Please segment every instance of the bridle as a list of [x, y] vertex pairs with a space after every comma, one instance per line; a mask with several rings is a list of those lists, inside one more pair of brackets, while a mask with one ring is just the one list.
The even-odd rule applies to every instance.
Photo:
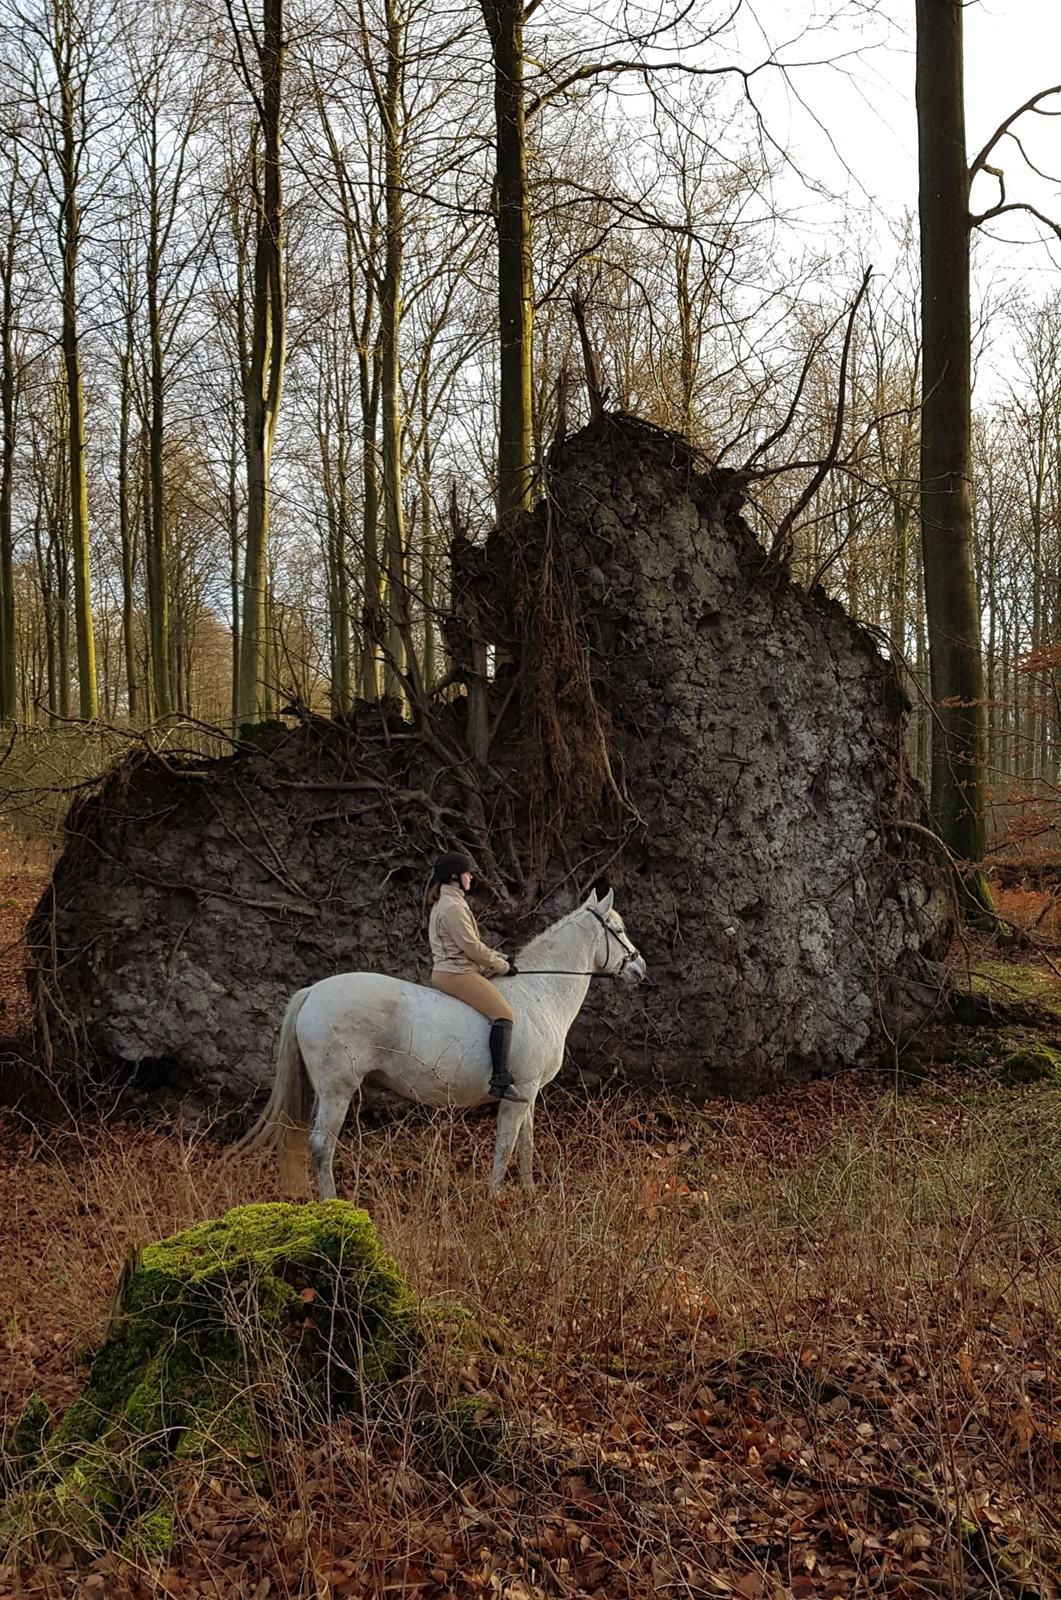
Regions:
[[585, 907], [605, 931], [608, 940], [615, 940], [623, 954], [620, 964], [613, 972], [595, 969], [584, 971], [564, 969], [526, 969], [520, 968], [516, 976], [552, 975], [589, 977], [602, 976], [619, 977], [630, 962], [638, 958], [638, 952], [601, 914], [592, 907]]
[[607, 919], [593, 908], [588, 906], [590, 913], [598, 922], [604, 930], [607, 938], [616, 942], [623, 954], [619, 967], [612, 973], [606, 974], [617, 977], [621, 975], [630, 961], [637, 959], [638, 952], [616, 929], [611, 926]]

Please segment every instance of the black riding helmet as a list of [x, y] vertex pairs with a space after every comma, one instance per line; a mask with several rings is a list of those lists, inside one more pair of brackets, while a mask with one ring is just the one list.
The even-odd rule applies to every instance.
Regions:
[[431, 877], [431, 885], [449, 884], [457, 880], [466, 872], [479, 876], [479, 870], [473, 858], [464, 851], [449, 851], [439, 856], [435, 862]]

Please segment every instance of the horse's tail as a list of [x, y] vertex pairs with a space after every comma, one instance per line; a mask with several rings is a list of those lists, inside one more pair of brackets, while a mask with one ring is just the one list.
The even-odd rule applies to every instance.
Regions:
[[310, 991], [308, 987], [296, 992], [289, 1001], [281, 1025], [276, 1054], [273, 1086], [267, 1104], [254, 1124], [231, 1149], [230, 1153], [251, 1149], [277, 1149], [282, 1185], [289, 1192], [301, 1190], [305, 1185], [306, 1128], [312, 1107], [312, 1091], [296, 1034], [297, 1018]]

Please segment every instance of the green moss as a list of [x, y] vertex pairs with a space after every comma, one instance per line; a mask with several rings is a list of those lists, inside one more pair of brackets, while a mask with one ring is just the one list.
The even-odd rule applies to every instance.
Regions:
[[1020, 1048], [1002, 1058], [994, 1069], [994, 1074], [1000, 1082], [1012, 1086], [1044, 1082], [1061, 1085], [1061, 1055], [1043, 1044], [1039, 1043]]
[[33, 1457], [39, 1453], [52, 1422], [51, 1410], [39, 1394], [33, 1393], [11, 1433], [11, 1446], [24, 1457]]
[[461, 1394], [453, 1398], [425, 1423], [424, 1432], [432, 1459], [448, 1476], [459, 1480], [474, 1476], [508, 1476], [512, 1471], [504, 1416], [488, 1401], [473, 1395]]
[[412, 1298], [394, 1262], [383, 1252], [368, 1216], [342, 1201], [303, 1206], [279, 1204], [242, 1207], [148, 1247], [127, 1261], [108, 1333], [94, 1356], [86, 1386], [43, 1446], [33, 1491], [36, 1523], [61, 1532], [68, 1542], [91, 1548], [125, 1536], [145, 1550], [158, 1550], [171, 1528], [166, 1480], [173, 1463], [205, 1470], [219, 1461], [255, 1480], [272, 1422], [329, 1414], [407, 1368], [418, 1338]]
[[173, 1510], [168, 1502], [156, 1506], [136, 1519], [129, 1528], [123, 1541], [123, 1553], [131, 1560], [157, 1559], [166, 1555], [172, 1546], [174, 1535]]
[[970, 976], [970, 990], [975, 995], [979, 995], [993, 1002], [1030, 1000], [1050, 1010], [1061, 1012], [1061, 983], [1055, 975], [1027, 962], [979, 961]]
[[22, 1413], [14, 1423], [0, 1432], [0, 1485], [6, 1495], [33, 1468], [39, 1457], [52, 1422], [50, 1409], [42, 1397], [35, 1393], [29, 1399]]

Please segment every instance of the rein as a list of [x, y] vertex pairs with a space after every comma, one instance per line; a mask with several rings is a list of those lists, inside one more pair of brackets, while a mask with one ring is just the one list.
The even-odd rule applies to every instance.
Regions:
[[495, 982], [502, 981], [508, 977], [536, 976], [545, 975], [580, 976], [592, 977], [601, 976], [614, 976], [615, 974], [604, 972], [596, 969], [590, 970], [564, 969], [526, 969], [519, 967], [517, 971], [499, 975], [491, 980]]

